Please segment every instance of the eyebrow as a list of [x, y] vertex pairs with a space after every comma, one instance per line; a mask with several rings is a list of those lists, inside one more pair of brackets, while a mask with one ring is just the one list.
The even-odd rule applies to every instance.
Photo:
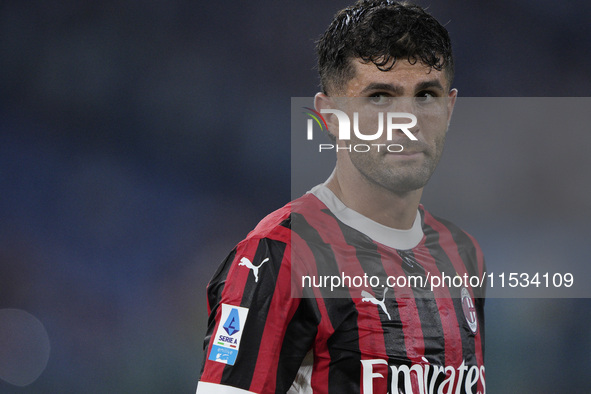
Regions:
[[435, 79], [434, 80], [424, 81], [417, 85], [417, 91], [419, 91], [431, 88], [435, 88], [439, 89], [443, 91], [444, 89], [439, 80]]
[[402, 89], [400, 86], [396, 86], [391, 84], [383, 83], [371, 83], [363, 89], [360, 93], [365, 94], [371, 91], [385, 91], [393, 93], [394, 95], [398, 95], [402, 94]]
[[[371, 83], [363, 89], [360, 93], [365, 94], [371, 91], [382, 91], [389, 92], [395, 95], [401, 96], [403, 92], [403, 88], [400, 86], [391, 84], [383, 83]], [[420, 83], [416, 86], [416, 92], [417, 92], [431, 88], [436, 88], [445, 91], [439, 80], [434, 79], [432, 80], [424, 81]]]

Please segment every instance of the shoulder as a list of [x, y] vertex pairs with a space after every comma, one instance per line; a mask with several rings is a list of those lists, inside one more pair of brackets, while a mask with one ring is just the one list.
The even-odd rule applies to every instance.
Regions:
[[483, 252], [477, 240], [469, 233], [450, 221], [434, 215], [433, 215], [422, 206], [420, 208], [423, 223], [422, 223], [425, 236], [425, 243], [427, 247], [443, 249], [447, 255], [458, 255], [463, 260], [467, 267], [475, 272], [484, 272], [486, 267]]
[[252, 240], [268, 239], [286, 242], [290, 241], [293, 220], [294, 216], [299, 216], [310, 217], [319, 212], [326, 207], [320, 200], [311, 193], [307, 193], [299, 198], [292, 201], [277, 210], [272, 212], [263, 218], [251, 232], [247, 236], [242, 242], [248, 242]]
[[[482, 277], [486, 272], [486, 263], [480, 245], [474, 237], [455, 224], [448, 220], [431, 214], [421, 205], [419, 209], [422, 217], [423, 230], [425, 235], [424, 241], [426, 247], [436, 255], [445, 260], [449, 259], [451, 263], [455, 266], [457, 271], [463, 265], [470, 276], [475, 276]], [[484, 297], [484, 287], [482, 292], [478, 293], [478, 297]]]
[[[316, 211], [324, 206], [313, 194], [307, 194], [266, 215], [247, 236], [237, 244], [219, 268], [212, 281], [217, 282], [225, 280], [227, 275], [231, 275], [238, 266], [255, 264], [266, 260], [278, 267], [274, 272], [278, 272], [280, 266], [290, 265], [292, 253], [292, 243], [299, 243], [300, 237], [292, 229], [293, 218], [303, 213], [308, 217], [312, 216], [311, 212]], [[245, 271], [241, 269], [235, 273]]]
[[454, 223], [439, 216], [431, 214], [430, 212], [421, 205], [419, 209], [422, 219], [423, 231], [427, 237], [434, 234], [439, 238], [439, 242], [452, 242], [457, 245], [458, 249], [467, 248], [477, 249], [480, 253], [480, 246], [475, 238], [469, 233]]

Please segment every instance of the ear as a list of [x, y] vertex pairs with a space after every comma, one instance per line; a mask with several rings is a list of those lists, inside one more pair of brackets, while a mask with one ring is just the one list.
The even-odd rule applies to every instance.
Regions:
[[[319, 112], [323, 109], [338, 109], [335, 102], [333, 98], [323, 93], [320, 92], [315, 95], [314, 100], [314, 105], [315, 109]], [[336, 115], [331, 113], [326, 113], [322, 115], [326, 121], [328, 128], [328, 132], [335, 138], [337, 138], [339, 133], [339, 126], [338, 119]]]
[[448, 110], [448, 118], [447, 122], [449, 127], [449, 125], [455, 104], [458, 93], [458, 90], [454, 88], [455, 89], [451, 89], [448, 95], [448, 100], [447, 104]]

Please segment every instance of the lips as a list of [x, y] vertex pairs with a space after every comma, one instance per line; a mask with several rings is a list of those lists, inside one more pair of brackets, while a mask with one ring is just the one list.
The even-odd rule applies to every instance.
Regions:
[[404, 143], [399, 143], [399, 145], [403, 147], [403, 150], [399, 152], [389, 152], [391, 153], [399, 155], [410, 156], [419, 154], [427, 152], [428, 148], [425, 143], [419, 142], [409, 143], [405, 141]]
[[403, 150], [400, 152], [396, 152], [396, 154], [401, 155], [409, 156], [423, 153], [423, 151], [411, 151]]
[[424, 149], [408, 148], [403, 146], [404, 149], [402, 151], [394, 152], [386, 152], [389, 154], [401, 156], [409, 156], [409, 157], [413, 156], [417, 156], [421, 154], [425, 154], [425, 150]]

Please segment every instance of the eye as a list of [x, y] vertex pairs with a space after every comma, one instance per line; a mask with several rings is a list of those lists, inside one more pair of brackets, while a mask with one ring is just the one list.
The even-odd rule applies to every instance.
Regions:
[[383, 106], [388, 105], [391, 103], [392, 97], [389, 95], [385, 93], [375, 93], [370, 96], [369, 99], [371, 103], [376, 105]]
[[434, 92], [428, 91], [421, 91], [415, 96], [415, 100], [420, 103], [426, 104], [432, 102], [437, 96]]

